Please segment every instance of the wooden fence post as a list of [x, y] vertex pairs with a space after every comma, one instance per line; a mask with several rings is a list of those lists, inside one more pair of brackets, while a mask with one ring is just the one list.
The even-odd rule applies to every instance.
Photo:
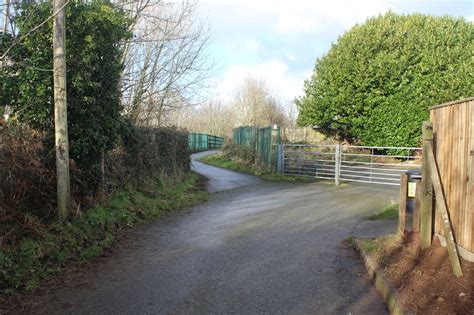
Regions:
[[400, 177], [400, 190], [399, 211], [399, 221], [398, 228], [399, 232], [403, 235], [405, 234], [406, 220], [407, 195], [408, 191], [407, 185], [408, 183], [408, 178], [407, 174], [401, 174]]
[[336, 146], [335, 151], [335, 185], [338, 186], [340, 185], [340, 178], [341, 160], [342, 148], [341, 144], [338, 143]]
[[432, 145], [430, 144], [427, 151], [425, 153], [428, 157], [429, 162], [430, 164], [432, 181], [435, 193], [436, 204], [436, 208], [441, 216], [442, 219], [444, 235], [446, 240], [449, 255], [453, 271], [456, 277], [462, 276], [462, 271], [459, 257], [455, 242], [450, 220], [445, 196], [440, 176], [435, 157]]
[[431, 122], [424, 122], [422, 132], [423, 145], [422, 168], [422, 179], [423, 193], [421, 197], [420, 224], [420, 240], [421, 248], [423, 249], [431, 246], [433, 223], [433, 190], [431, 176], [431, 171], [428, 156], [428, 151], [432, 145], [433, 139], [433, 126]]
[[282, 163], [283, 145], [281, 144], [277, 144], [277, 171], [278, 173], [282, 173]]
[[279, 135], [280, 131], [278, 125], [274, 124], [273, 126], [272, 124], [271, 136], [270, 151], [271, 163], [270, 168], [272, 172], [277, 171], [278, 171], [278, 155]]
[[421, 202], [423, 191], [424, 191], [422, 182], [417, 180], [416, 184], [415, 203], [412, 222], [412, 231], [415, 232], [419, 232], [420, 230], [420, 220]]

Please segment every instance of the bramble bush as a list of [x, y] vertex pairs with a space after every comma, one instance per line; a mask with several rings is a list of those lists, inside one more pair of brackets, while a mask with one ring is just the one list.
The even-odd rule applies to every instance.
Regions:
[[326, 55], [316, 61], [312, 77], [305, 82], [305, 95], [295, 100], [299, 110], [298, 124], [303, 125], [318, 125], [327, 135], [335, 135], [341, 140], [376, 146], [415, 146], [419, 144], [422, 122], [429, 118], [428, 108], [434, 105], [474, 95], [474, 60], [471, 47], [474, 43], [474, 25], [461, 18], [428, 16], [419, 14], [401, 15], [390, 12], [384, 15], [369, 19], [363, 24], [355, 26], [338, 38]]

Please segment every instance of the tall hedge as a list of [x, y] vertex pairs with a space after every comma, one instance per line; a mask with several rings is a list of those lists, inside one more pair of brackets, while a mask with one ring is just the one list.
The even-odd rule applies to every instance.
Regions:
[[[121, 42], [131, 37], [128, 30], [129, 20], [124, 12], [106, 0], [73, 0], [68, 3], [66, 14], [66, 38], [68, 127], [70, 144], [70, 157], [82, 170], [98, 167], [100, 151], [112, 149], [124, 128], [124, 119], [122, 112], [120, 81], [123, 68]], [[33, 27], [48, 19], [52, 12], [52, 3], [23, 1], [17, 4], [14, 20], [18, 33], [17, 37], [24, 39], [8, 52], [8, 61], [0, 71], [0, 106], [9, 104], [15, 118], [33, 128], [45, 132], [47, 146], [52, 150], [54, 133], [53, 86], [52, 19], [34, 32], [28, 33]], [[5, 50], [13, 43], [7, 36], [0, 47], [0, 52]]]
[[305, 95], [295, 100], [299, 110], [298, 124], [303, 125], [318, 125], [324, 132], [348, 141], [377, 146], [414, 146], [419, 144], [422, 122], [429, 117], [428, 108], [433, 105], [474, 95], [474, 25], [462, 18], [438, 17], [417, 14], [401, 15], [390, 12], [384, 15], [368, 19], [363, 25], [357, 25], [338, 38], [327, 54], [317, 60], [312, 77], [305, 82]]
[[[42, 134], [32, 129], [12, 125], [0, 130], [0, 220], [0, 233], [5, 232], [2, 228], [8, 227], [5, 217], [14, 221], [21, 218], [25, 214], [33, 215], [39, 219], [50, 218], [55, 215], [56, 199], [56, 181], [54, 163], [54, 158], [44, 144], [44, 138]], [[146, 187], [148, 182], [165, 177], [179, 179], [190, 170], [190, 156], [188, 148], [188, 133], [184, 130], [180, 130], [173, 128], [139, 128], [131, 127], [130, 131], [120, 139], [114, 149], [107, 152], [104, 161], [105, 171], [104, 186], [106, 193], [123, 188], [127, 185]], [[85, 170], [80, 168], [75, 164], [71, 164], [71, 193], [73, 201], [84, 210], [96, 200], [90, 198], [97, 194], [93, 187], [84, 187], [82, 182], [84, 172], [95, 178], [100, 176], [98, 170]]]

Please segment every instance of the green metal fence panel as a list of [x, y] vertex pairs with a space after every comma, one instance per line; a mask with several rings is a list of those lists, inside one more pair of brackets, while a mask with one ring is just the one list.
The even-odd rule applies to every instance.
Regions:
[[251, 149], [255, 156], [255, 163], [262, 167], [269, 169], [273, 169], [276, 165], [276, 158], [277, 144], [279, 144], [279, 136], [280, 134], [279, 127], [277, 127], [275, 137], [272, 136], [273, 127], [260, 128], [252, 126], [241, 126], [233, 130], [233, 142], [238, 145], [245, 146]]
[[222, 147], [224, 143], [224, 138], [213, 135], [206, 134], [202, 133], [189, 133], [188, 138], [188, 147], [191, 152], [196, 152], [205, 151], [211, 149], [218, 149]]
[[208, 148], [211, 149], [217, 149], [222, 147], [224, 143], [224, 139], [225, 138], [212, 135], [208, 135]]

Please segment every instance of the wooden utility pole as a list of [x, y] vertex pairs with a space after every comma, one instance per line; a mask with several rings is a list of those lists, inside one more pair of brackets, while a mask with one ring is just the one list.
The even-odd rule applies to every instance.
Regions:
[[2, 37], [0, 40], [0, 45], [2, 42], [1, 40], [2, 38], [3, 40], [3, 36], [7, 33], [9, 21], [9, 16], [10, 0], [4, 0], [3, 3], [3, 9], [4, 21], [3, 19], [4, 24], [2, 28]]
[[67, 114], [66, 68], [66, 23], [65, 19], [66, 7], [66, 0], [53, 0], [53, 12], [54, 16], [53, 31], [54, 89], [55, 137], [56, 166], [57, 170], [57, 197], [58, 215], [62, 220], [68, 217], [70, 205], [70, 188], [69, 165], [69, 148], [68, 137]]
[[[2, 35], [1, 33], [0, 40], [0, 46], [2, 45], [3, 41], [3, 39], [7, 33], [9, 21], [9, 14], [10, 0], [4, 0], [3, 3], [3, 13], [2, 11], [3, 17], [3, 23], [4, 23], [1, 29]], [[1, 59], [0, 62], [0, 66], [4, 65], [3, 64], [3, 59]]]

